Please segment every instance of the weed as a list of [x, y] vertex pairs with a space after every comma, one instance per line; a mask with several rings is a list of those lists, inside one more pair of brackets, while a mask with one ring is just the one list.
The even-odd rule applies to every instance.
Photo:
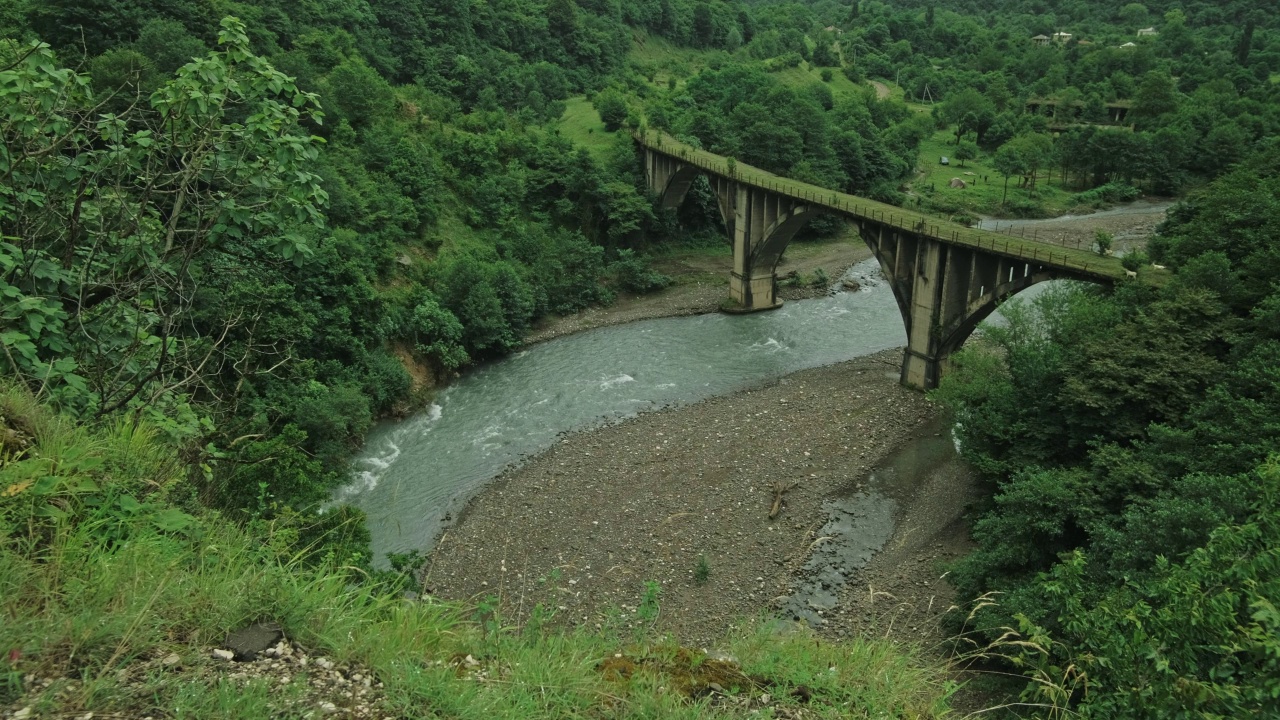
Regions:
[[697, 565], [695, 566], [694, 576], [695, 580], [698, 585], [703, 585], [708, 581], [710, 574], [710, 567], [705, 553], [699, 554]]

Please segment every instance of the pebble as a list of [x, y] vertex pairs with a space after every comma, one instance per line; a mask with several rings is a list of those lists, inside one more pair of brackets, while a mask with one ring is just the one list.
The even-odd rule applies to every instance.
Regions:
[[213, 649], [212, 654], [217, 658], [228, 661], [232, 660], [234, 658], [234, 654], [232, 651], [223, 649]]

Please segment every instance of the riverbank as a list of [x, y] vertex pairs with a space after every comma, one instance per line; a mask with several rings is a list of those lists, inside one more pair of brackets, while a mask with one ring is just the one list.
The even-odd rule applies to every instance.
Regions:
[[[530, 345], [587, 330], [655, 318], [687, 316], [715, 312], [729, 295], [728, 283], [733, 263], [732, 254], [726, 253], [693, 252], [675, 253], [658, 258], [653, 264], [654, 268], [676, 280], [673, 285], [658, 292], [642, 295], [623, 294], [610, 306], [589, 308], [573, 315], [545, 318], [525, 339], [525, 344]], [[812, 278], [819, 270], [833, 281], [853, 265], [871, 257], [871, 252], [855, 231], [851, 230], [837, 238], [795, 243], [789, 247], [776, 268], [780, 279], [792, 273], [802, 278]], [[821, 296], [828, 292], [827, 287], [804, 284], [793, 286], [784, 283], [778, 288], [783, 301], [792, 301]]]
[[[509, 621], [526, 622], [538, 605], [555, 610], [559, 623], [593, 628], [610, 622], [613, 612], [634, 616], [650, 580], [661, 585], [657, 629], [695, 647], [711, 647], [743, 619], [775, 611], [791, 592], [827, 517], [822, 504], [834, 495], [859, 490], [869, 471], [936, 419], [939, 410], [922, 395], [897, 385], [901, 350], [890, 350], [836, 365], [796, 373], [766, 386], [691, 405], [643, 415], [627, 422], [565, 437], [518, 469], [505, 473], [472, 501], [436, 545], [424, 572], [424, 588], [441, 598], [463, 600], [493, 595]], [[968, 551], [967, 534], [959, 516], [973, 491], [971, 478], [957, 466], [945, 466], [920, 485], [900, 492], [894, 534], [882, 552], [847, 584], [839, 607], [827, 614], [821, 632], [830, 636], [883, 635], [930, 644], [937, 640], [936, 619], [951, 603], [941, 566]], [[777, 519], [769, 520], [775, 483], [791, 486]], [[705, 580], [699, 577], [700, 556], [706, 558]]]

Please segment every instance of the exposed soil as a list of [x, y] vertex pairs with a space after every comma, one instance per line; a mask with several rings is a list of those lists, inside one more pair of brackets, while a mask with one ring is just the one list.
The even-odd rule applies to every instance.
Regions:
[[[923, 396], [897, 384], [900, 351], [895, 350], [824, 368], [800, 372], [766, 387], [640, 417], [626, 423], [569, 436], [519, 469], [507, 473], [476, 498], [436, 546], [425, 573], [424, 587], [438, 596], [460, 600], [496, 595], [510, 621], [523, 622], [538, 604], [556, 610], [559, 622], [596, 627], [611, 621], [611, 613], [621, 609], [624, 626], [637, 615], [647, 580], [662, 585], [657, 629], [692, 647], [712, 647], [738, 620], [778, 608], [791, 591], [826, 518], [821, 504], [832, 495], [857, 489], [870, 469], [937, 416], [938, 409]], [[951, 603], [940, 565], [968, 550], [965, 527], [958, 520], [973, 486], [968, 474], [953, 467], [899, 498], [898, 528], [887, 546], [847, 587], [840, 607], [827, 617], [821, 631], [836, 636], [894, 628], [893, 637], [932, 643], [937, 637], [934, 620]], [[786, 493], [779, 517], [769, 520], [775, 482], [798, 484]], [[705, 556], [708, 574], [699, 582], [699, 556]]]

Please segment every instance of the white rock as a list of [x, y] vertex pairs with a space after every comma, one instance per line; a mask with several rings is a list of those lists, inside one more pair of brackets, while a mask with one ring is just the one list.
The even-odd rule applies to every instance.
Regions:
[[333, 662], [325, 658], [319, 658], [315, 660], [316, 665], [323, 669], [327, 670], [331, 670], [334, 666]]
[[336, 713], [338, 709], [336, 705], [331, 702], [326, 701], [320, 703], [319, 707], [323, 712], [328, 713]]
[[215, 657], [229, 661], [234, 658], [234, 654], [232, 651], [223, 649], [215, 649], [211, 652]]
[[14, 720], [22, 720], [31, 717], [33, 711], [32, 707], [28, 706], [16, 711], [13, 715]]
[[163, 664], [167, 666], [171, 666], [175, 665], [179, 663], [181, 659], [179, 655], [174, 653], [165, 657], [162, 661]]

